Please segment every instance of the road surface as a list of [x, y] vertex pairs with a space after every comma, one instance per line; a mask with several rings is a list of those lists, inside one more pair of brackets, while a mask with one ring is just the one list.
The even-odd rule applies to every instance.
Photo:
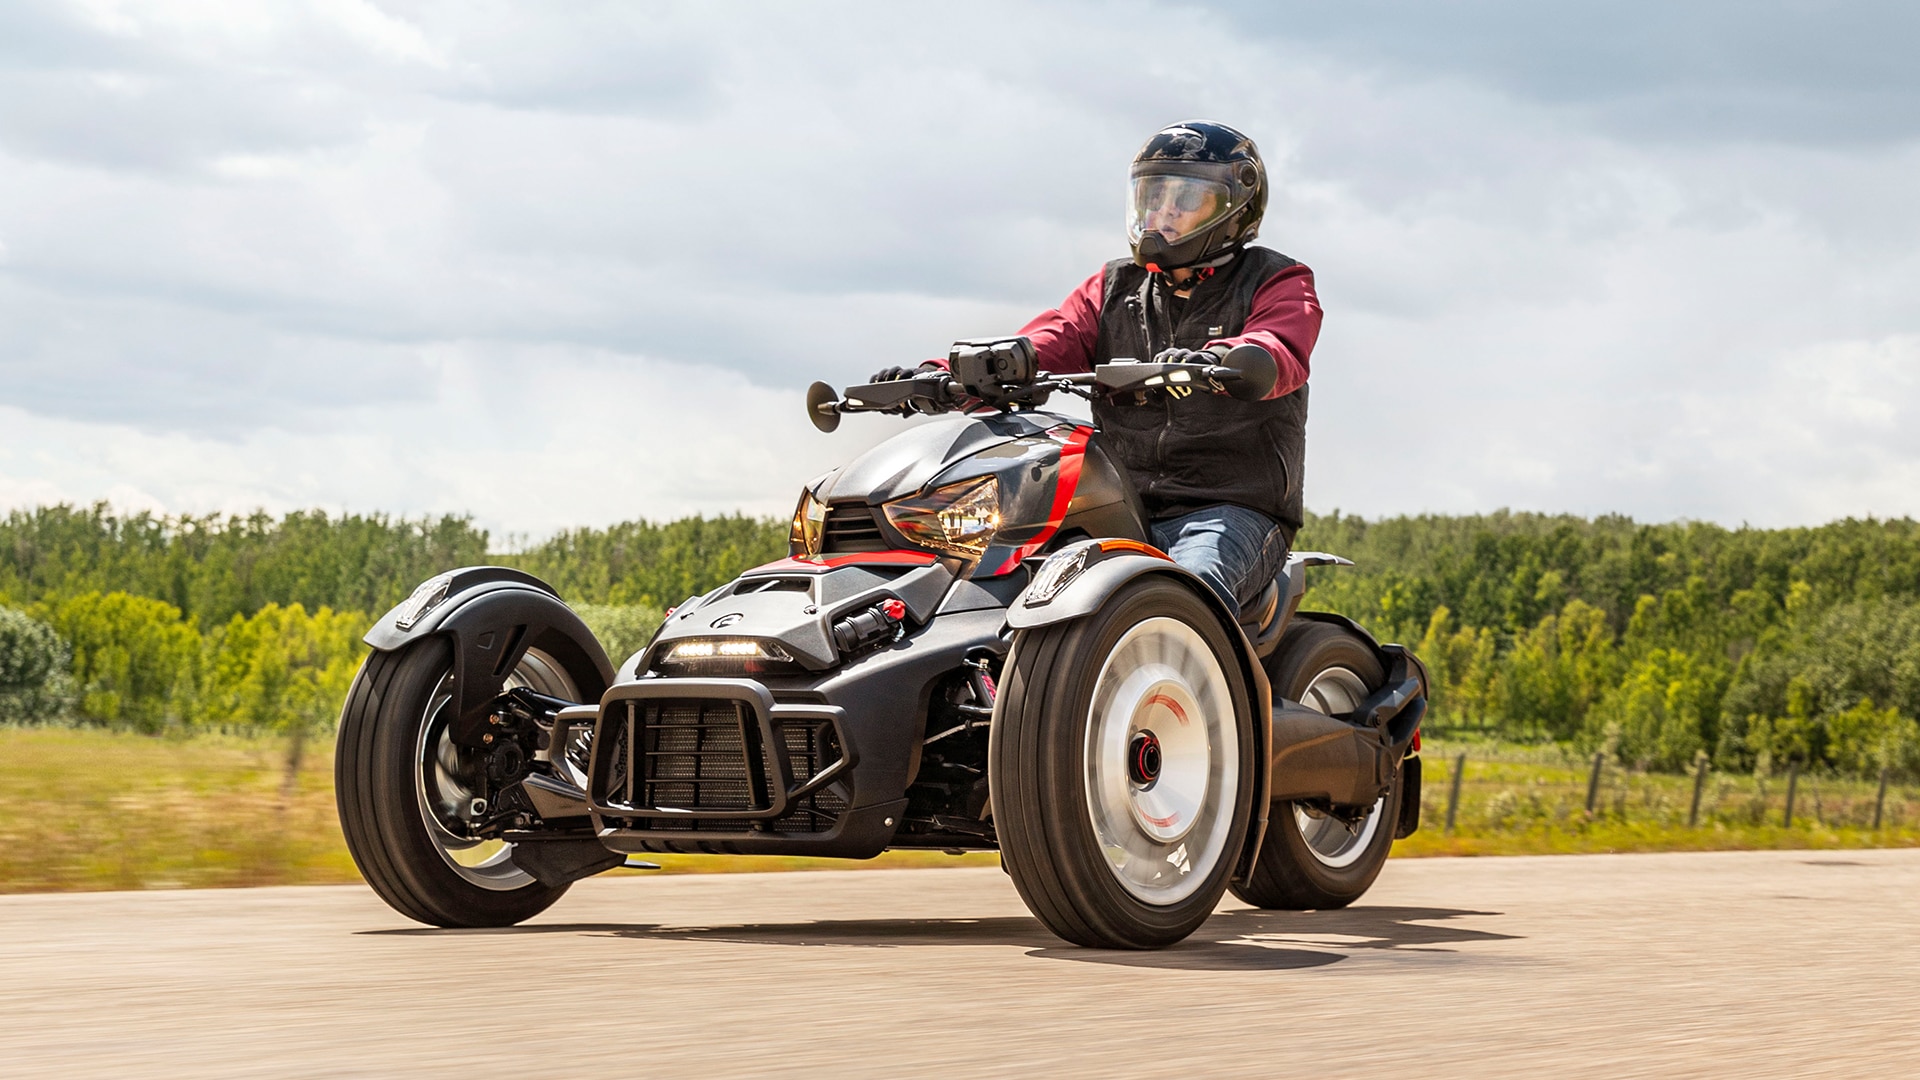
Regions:
[[539, 920], [509, 931], [432, 931], [404, 922], [360, 886], [0, 897], [0, 1073], [8, 1076], [615, 1077], [1309, 1076], [1316, 1077], [1920, 1076], [1920, 850], [1394, 860], [1360, 906], [1327, 913], [1263, 913], [1229, 902], [1185, 947], [1142, 955], [1065, 947], [1030, 918], [1000, 871], [975, 869], [612, 878], [584, 882]]

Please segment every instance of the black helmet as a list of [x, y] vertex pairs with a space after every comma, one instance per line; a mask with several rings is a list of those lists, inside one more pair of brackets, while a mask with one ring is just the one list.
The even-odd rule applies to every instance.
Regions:
[[1190, 121], [1162, 129], [1150, 138], [1134, 158], [1130, 171], [1128, 235], [1135, 262], [1155, 272], [1215, 263], [1256, 236], [1267, 201], [1266, 170], [1251, 139], [1229, 126], [1209, 121]]

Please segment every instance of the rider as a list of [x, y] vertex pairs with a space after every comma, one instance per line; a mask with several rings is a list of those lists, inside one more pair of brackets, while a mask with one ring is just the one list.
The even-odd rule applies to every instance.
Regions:
[[[1232, 347], [1250, 342], [1271, 353], [1280, 374], [1270, 394], [1256, 402], [1181, 387], [1156, 396], [1128, 393], [1095, 400], [1092, 410], [1106, 450], [1124, 467], [1144, 500], [1155, 545], [1196, 573], [1236, 609], [1253, 601], [1276, 575], [1303, 520], [1302, 491], [1309, 360], [1323, 317], [1309, 268], [1271, 249], [1247, 246], [1257, 233], [1268, 198], [1264, 166], [1251, 139], [1229, 126], [1194, 120], [1157, 131], [1133, 159], [1127, 230], [1133, 258], [1111, 261], [1081, 284], [1058, 308], [1040, 314], [1019, 332], [1031, 339], [1043, 368], [1058, 373], [1084, 372], [1115, 357], [1214, 364]], [[911, 369], [890, 368], [874, 375], [874, 381], [912, 376]]]

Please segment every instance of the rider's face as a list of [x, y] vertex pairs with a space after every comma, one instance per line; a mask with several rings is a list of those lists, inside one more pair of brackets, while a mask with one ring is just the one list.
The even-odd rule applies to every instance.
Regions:
[[1146, 176], [1135, 180], [1133, 196], [1133, 226], [1136, 236], [1149, 231], [1157, 232], [1171, 244], [1204, 228], [1220, 218], [1226, 208], [1227, 193], [1224, 186], [1180, 176]]
[[1142, 222], [1146, 231], [1157, 231], [1167, 236], [1185, 236], [1217, 213], [1219, 197], [1212, 193], [1187, 192], [1167, 192], [1156, 205], [1147, 208]]

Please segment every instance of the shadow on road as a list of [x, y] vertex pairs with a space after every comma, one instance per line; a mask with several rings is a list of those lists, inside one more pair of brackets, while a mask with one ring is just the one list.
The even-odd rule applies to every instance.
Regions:
[[1241, 908], [1216, 914], [1189, 940], [1170, 949], [1148, 952], [1089, 950], [1066, 945], [1029, 916], [973, 919], [869, 919], [703, 926], [672, 926], [612, 923], [538, 923], [498, 929], [463, 930], [407, 929], [363, 932], [370, 935], [421, 936], [569, 934], [600, 935], [643, 941], [709, 942], [797, 947], [914, 948], [961, 946], [1013, 946], [1027, 949], [1030, 957], [1156, 969], [1191, 970], [1284, 970], [1326, 966], [1361, 951], [1454, 952], [1453, 945], [1515, 938], [1511, 935], [1446, 924], [1461, 917], [1497, 917], [1500, 913], [1436, 908], [1398, 907], [1355, 907], [1323, 912], [1280, 912]]

